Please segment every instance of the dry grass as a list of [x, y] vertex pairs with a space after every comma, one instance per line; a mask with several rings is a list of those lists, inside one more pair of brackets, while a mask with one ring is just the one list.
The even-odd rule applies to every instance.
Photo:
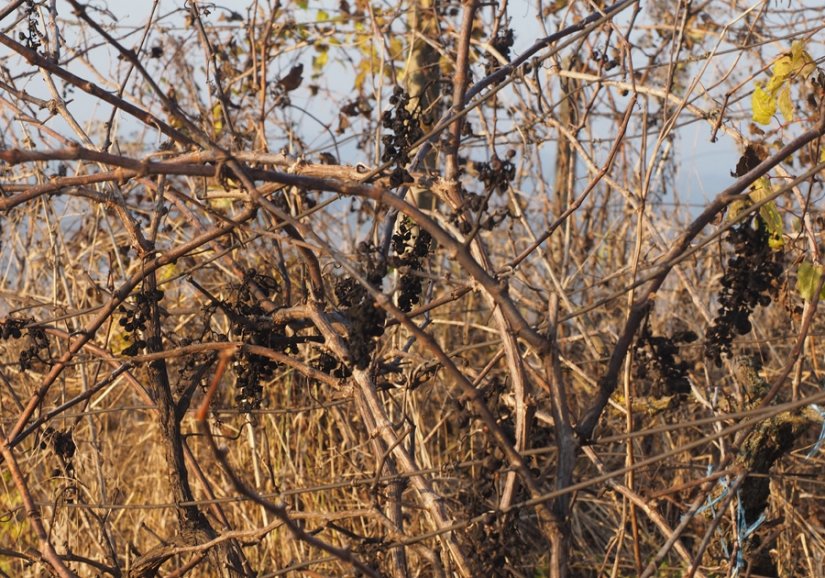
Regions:
[[[821, 497], [821, 450], [808, 455], [820, 432], [822, 319], [796, 286], [799, 262], [818, 262], [822, 235], [818, 149], [825, 127], [820, 108], [802, 108], [808, 94], [821, 104], [824, 87], [811, 81], [792, 83], [796, 120], [760, 136], [718, 103], [727, 98], [741, 106], [776, 54], [752, 38], [753, 28], [802, 37], [817, 17], [801, 9], [790, 25], [783, 11], [741, 14], [724, 2], [711, 2], [698, 14], [681, 11], [668, 30], [649, 24], [672, 17], [666, 3], [652, 2], [638, 29], [625, 33], [626, 21], [564, 35], [577, 41], [575, 53], [552, 42], [536, 52], [555, 73], [541, 76], [542, 101], [526, 73], [467, 116], [471, 127], [457, 147], [438, 140], [429, 170], [415, 165], [410, 174], [439, 198], [436, 210], [423, 212], [397, 198], [390, 167], [362, 182], [382, 134], [402, 129], [380, 125], [392, 87], [344, 92], [325, 68], [295, 91], [269, 77], [293, 67], [290, 54], [318, 58], [318, 44], [342, 36], [337, 57], [368, 64], [357, 43], [408, 37], [406, 4], [395, 20], [374, 6], [372, 27], [342, 12], [338, 28], [294, 23], [305, 12], [293, 4], [234, 22], [191, 13], [191, 38], [172, 37], [169, 14], [147, 26], [163, 57], [125, 52], [91, 16], [55, 21], [92, 68], [99, 92], [81, 97], [96, 105], [115, 96], [95, 41], [140, 68], [116, 105], [123, 115], [129, 103], [156, 117], [125, 120], [105, 152], [105, 113], [96, 113], [86, 135], [68, 108], [55, 107], [62, 127], [40, 117], [39, 103], [21, 91], [41, 77], [81, 96], [77, 62], [51, 61], [4, 37], [13, 56], [4, 56], [3, 117], [11, 128], [2, 134], [0, 304], [4, 340], [0, 341], [0, 573], [9, 576], [390, 576], [394, 578], [458, 576], [825, 576], [825, 504]], [[742, 168], [733, 185], [697, 212], [675, 190], [683, 125], [700, 119], [740, 148], [756, 147], [776, 193], [774, 205], [785, 225], [781, 250], [765, 249], [755, 208], [736, 226], [730, 200], [746, 200], [755, 176]], [[735, 337], [718, 367], [707, 347], [726, 283], [745, 279], [733, 302], [770, 294], [770, 302], [750, 309], [751, 330]], [[419, 226], [437, 239], [410, 262], [385, 238], [393, 223]], [[748, 47], [753, 73], [710, 54], [720, 21]], [[462, 45], [460, 14], [443, 14], [431, 41], [451, 60]], [[348, 158], [319, 158], [314, 143], [334, 132], [337, 122], [350, 143], [336, 141], [322, 151]], [[49, 23], [47, 8], [21, 13], [25, 33]], [[420, 299], [409, 313], [398, 310], [401, 302], [415, 277], [421, 281]], [[209, 71], [210, 90], [199, 66], [222, 64], [223, 97]], [[780, 274], [764, 280], [759, 265], [777, 257]], [[483, 54], [472, 52], [473, 80], [485, 78]], [[701, 84], [712, 104], [681, 96]], [[733, 226], [758, 245], [731, 244]], [[609, 44], [613, 66], [592, 56]], [[372, 112], [336, 115], [353, 102]], [[589, 4], [570, 1], [570, 10], [583, 17]], [[461, 70], [450, 75], [447, 88], [461, 87]], [[821, 55], [821, 40], [809, 39], [810, 54]], [[638, 88], [628, 83], [632, 55]], [[712, 74], [696, 62], [726, 69]]]

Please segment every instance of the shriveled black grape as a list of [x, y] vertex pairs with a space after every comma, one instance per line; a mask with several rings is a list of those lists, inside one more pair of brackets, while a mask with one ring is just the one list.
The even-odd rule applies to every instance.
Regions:
[[390, 131], [382, 136], [382, 143], [385, 147], [380, 160], [396, 165], [391, 174], [391, 186], [396, 187], [413, 181], [405, 167], [410, 161], [409, 153], [412, 145], [424, 135], [419, 120], [420, 110], [409, 110], [410, 95], [400, 87], [396, 86], [389, 101], [393, 108], [384, 112], [382, 118], [382, 126]]
[[400, 223], [396, 232], [393, 236], [393, 248], [396, 255], [393, 263], [399, 270], [401, 274], [399, 280], [399, 290], [397, 302], [399, 309], [405, 312], [411, 311], [412, 307], [419, 303], [422, 287], [422, 278], [420, 273], [423, 269], [423, 259], [431, 252], [432, 238], [425, 230], [419, 230], [414, 242], [410, 243], [413, 236], [413, 223], [405, 217]]
[[641, 379], [649, 379], [660, 395], [684, 394], [690, 392], [690, 383], [688, 379], [688, 373], [691, 368], [691, 363], [681, 358], [679, 344], [692, 342], [698, 337], [691, 331], [682, 331], [676, 332], [670, 337], [659, 335], [654, 335], [648, 322], [646, 322], [636, 343], [634, 357], [636, 361], [634, 369], [634, 376]]
[[[386, 314], [384, 310], [376, 306], [370, 292], [356, 280], [348, 276], [340, 279], [336, 282], [334, 290], [338, 303], [342, 308], [342, 313], [349, 319], [349, 350], [352, 363], [359, 369], [364, 369], [369, 366], [375, 345], [374, 339], [383, 335]], [[357, 251], [360, 265], [365, 271], [368, 282], [375, 288], [379, 290], [387, 270], [387, 264], [380, 256], [380, 252], [370, 243], [360, 243]]]
[[782, 253], [774, 250], [768, 245], [769, 235], [763, 220], [758, 215], [729, 230], [725, 240], [733, 246], [735, 254], [730, 258], [721, 283], [722, 287], [719, 297], [720, 307], [716, 318], [706, 332], [704, 348], [705, 357], [714, 361], [717, 367], [721, 366], [723, 358], [731, 355], [733, 339], [738, 335], [748, 334], [752, 329], [751, 314], [757, 305], [769, 306], [778, 289], [777, 280], [784, 270]]

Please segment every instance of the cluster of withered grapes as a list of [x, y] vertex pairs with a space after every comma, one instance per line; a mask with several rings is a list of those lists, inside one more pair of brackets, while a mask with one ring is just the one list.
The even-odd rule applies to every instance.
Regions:
[[716, 367], [721, 367], [723, 357], [730, 357], [733, 339], [738, 335], [746, 335], [753, 328], [749, 317], [757, 305], [769, 306], [778, 289], [777, 279], [783, 274], [782, 252], [772, 250], [769, 244], [769, 234], [762, 218], [757, 215], [729, 230], [726, 241], [733, 246], [734, 256], [730, 258], [721, 282], [722, 288], [719, 298], [720, 307], [716, 318], [706, 332], [704, 348], [705, 357], [714, 361]]
[[[334, 288], [335, 296], [341, 311], [349, 321], [349, 350], [352, 364], [360, 370], [368, 367], [375, 344], [374, 339], [383, 335], [386, 312], [376, 305], [370, 292], [355, 279], [345, 276], [337, 281]], [[370, 243], [361, 242], [358, 247], [358, 259], [361, 266], [366, 272], [367, 281], [375, 288], [379, 290], [387, 267], [378, 250]]]
[[35, 2], [30, 0], [26, 2], [25, 12], [27, 17], [27, 32], [18, 31], [18, 38], [21, 42], [25, 43], [26, 47], [32, 50], [38, 51], [42, 45], [43, 34], [39, 29], [38, 25], [39, 19]]
[[[514, 33], [512, 28], [500, 29], [490, 43], [492, 48], [503, 58], [505, 62], [509, 62], [511, 57], [511, 50], [514, 44]], [[502, 65], [495, 54], [491, 52], [485, 52], [485, 74], [489, 75], [499, 69]]]
[[413, 181], [412, 177], [404, 167], [410, 163], [409, 152], [413, 144], [424, 135], [419, 123], [419, 111], [409, 111], [410, 95], [400, 87], [396, 86], [389, 101], [393, 108], [384, 112], [382, 119], [382, 126], [391, 132], [382, 136], [384, 150], [381, 161], [393, 163], [395, 167], [390, 177], [391, 186], [396, 187]]
[[30, 369], [35, 360], [47, 365], [51, 365], [51, 358], [48, 339], [44, 330], [39, 327], [28, 329], [28, 336], [30, 340], [30, 346], [19, 353], [19, 362], [22, 370]]
[[681, 359], [680, 350], [680, 345], [694, 342], [699, 338], [694, 332], [688, 330], [675, 332], [672, 336], [654, 335], [646, 322], [637, 341], [634, 351], [634, 358], [636, 362], [634, 369], [634, 376], [639, 379], [651, 379], [656, 394], [685, 394], [690, 392], [690, 383], [687, 375], [692, 365], [688, 360]]
[[507, 191], [516, 175], [516, 170], [512, 160], [515, 156], [515, 151], [511, 149], [507, 152], [505, 160], [495, 155], [489, 162], [472, 162], [476, 177], [484, 186], [484, 194], [478, 194], [467, 191], [463, 193], [463, 204], [450, 217], [450, 222], [456, 225], [462, 233], [466, 234], [473, 230], [473, 214], [476, 218], [478, 228], [490, 231], [507, 218], [510, 214], [509, 209], [505, 206], [489, 212], [489, 201], [493, 192], [503, 193]]
[[146, 331], [146, 323], [150, 315], [153, 304], [160, 302], [163, 298], [164, 294], [161, 290], [155, 290], [140, 291], [135, 297], [135, 307], [129, 308], [123, 305], [119, 306], [118, 311], [123, 315], [118, 322], [125, 332], [132, 335], [132, 344], [124, 349], [120, 354], [130, 356], [138, 355], [139, 351], [147, 346], [146, 340], [140, 337], [137, 333]]
[[515, 166], [512, 161], [517, 153], [511, 149], [507, 151], [506, 159], [502, 159], [497, 156], [493, 157], [491, 161], [487, 162], [475, 162], [474, 167], [478, 174], [478, 178], [485, 186], [485, 191], [489, 191], [494, 190], [501, 194], [506, 192], [515, 177]]
[[[280, 352], [297, 353], [297, 345], [284, 339], [285, 327], [271, 324], [262, 305], [261, 292], [266, 299], [273, 298], [280, 289], [278, 282], [272, 277], [250, 270], [245, 272], [243, 280], [234, 290], [231, 299], [223, 305], [230, 314], [234, 334], [245, 343], [266, 347]], [[263, 383], [271, 380], [279, 364], [271, 359], [243, 351], [236, 356], [232, 366], [236, 379], [237, 392], [234, 399], [241, 411], [249, 411], [257, 409], [262, 405]]]
[[23, 329], [28, 322], [28, 320], [23, 318], [8, 318], [0, 323], [0, 340], [17, 339], [21, 338]]
[[0, 323], [0, 340], [4, 341], [10, 339], [16, 340], [22, 338], [24, 334], [29, 338], [29, 345], [20, 351], [18, 359], [22, 371], [31, 369], [34, 362], [38, 361], [47, 365], [51, 364], [48, 339], [44, 330], [39, 327], [26, 327], [33, 324], [35, 320], [28, 318], [8, 318]]
[[[465, 234], [471, 230], [470, 222], [472, 214], [479, 214], [488, 209], [488, 197], [469, 191], [464, 191], [462, 197], [462, 206], [450, 216], [450, 222], [458, 225]], [[464, 218], [459, 221], [460, 217]]]
[[347, 365], [338, 361], [335, 357], [325, 352], [321, 352], [321, 354], [313, 361], [312, 366], [317, 369], [334, 377], [340, 379], [344, 379], [351, 376], [351, 371]]
[[71, 429], [60, 430], [56, 430], [49, 425], [41, 434], [39, 446], [41, 450], [51, 449], [61, 462], [62, 469], [56, 468], [51, 472], [54, 477], [66, 475], [73, 476], [75, 471], [73, 460], [77, 448], [73, 438]]
[[397, 305], [403, 312], [410, 312], [413, 306], [419, 303], [422, 287], [422, 282], [423, 260], [431, 251], [432, 237], [425, 230], [419, 230], [413, 242], [414, 225], [406, 216], [401, 221], [392, 238], [393, 248], [396, 255], [391, 264], [400, 271]]

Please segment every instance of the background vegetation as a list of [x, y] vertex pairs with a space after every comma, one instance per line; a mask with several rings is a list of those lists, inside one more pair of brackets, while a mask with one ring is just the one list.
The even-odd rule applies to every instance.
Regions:
[[[0, 315], [0, 574], [7, 576], [639, 576], [825, 576], [825, 504], [820, 500], [821, 358], [822, 234], [825, 10], [819, 2], [660, 1], [418, 2], [339, 1], [145, 2], [145, 20], [133, 26], [117, 3], [16, 0], [0, 8], [0, 160]], [[685, 190], [684, 166], [700, 146], [702, 181], [715, 190]], [[723, 149], [738, 155], [715, 175]]]

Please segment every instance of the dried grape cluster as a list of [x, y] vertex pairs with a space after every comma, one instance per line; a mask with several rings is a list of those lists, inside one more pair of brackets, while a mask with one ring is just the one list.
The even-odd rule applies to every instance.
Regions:
[[[473, 576], [502, 576], [500, 569], [507, 565], [506, 561], [510, 553], [523, 550], [526, 541], [533, 530], [524, 517], [512, 512], [496, 514], [490, 511], [490, 505], [500, 501], [500, 489], [497, 482], [504, 470], [504, 454], [487, 440], [472, 451], [478, 463], [477, 470], [474, 476], [458, 487], [456, 499], [463, 504], [468, 516], [477, 519], [484, 514], [483, 520], [472, 524], [466, 529], [461, 538], [464, 543], [473, 550], [472, 570]], [[519, 488], [513, 499], [519, 501], [528, 497], [524, 488]], [[533, 468], [534, 475], [540, 474]]]
[[39, 328], [33, 328], [28, 331], [28, 336], [30, 340], [30, 344], [28, 348], [21, 351], [19, 359], [20, 365], [23, 370], [32, 368], [32, 363], [36, 360], [46, 365], [51, 365], [49, 343], [44, 330]]
[[515, 166], [512, 161], [516, 154], [514, 150], [511, 149], [507, 151], [507, 158], [502, 160], [497, 155], [489, 162], [474, 162], [474, 168], [478, 174], [478, 178], [485, 186], [485, 191], [489, 191], [494, 190], [502, 194], [506, 192], [515, 177]]
[[[343, 314], [349, 319], [349, 350], [352, 362], [359, 370], [368, 367], [375, 344], [374, 339], [383, 335], [386, 314], [384, 310], [376, 306], [369, 291], [353, 278], [347, 276], [338, 280], [334, 288], [335, 296]], [[379, 251], [372, 244], [361, 242], [358, 247], [359, 261], [366, 272], [367, 281], [375, 288], [380, 290], [383, 278], [386, 273], [386, 263], [380, 257]]]
[[413, 242], [412, 238], [415, 226], [406, 216], [400, 223], [392, 239], [394, 251], [397, 255], [392, 263], [401, 273], [399, 280], [399, 292], [397, 302], [399, 309], [405, 312], [410, 312], [413, 306], [419, 303], [422, 287], [422, 278], [420, 273], [423, 269], [423, 260], [429, 254], [432, 243], [432, 237], [425, 230], [419, 230]]
[[602, 66], [605, 71], [609, 71], [611, 70], [620, 64], [620, 60], [618, 56], [618, 51], [614, 49], [611, 52], [613, 56], [608, 55], [607, 51], [605, 50], [594, 49], [591, 53], [591, 58]]
[[704, 350], [705, 357], [714, 361], [716, 367], [721, 367], [723, 357], [730, 357], [733, 339], [738, 335], [746, 335], [753, 328], [749, 317], [757, 305], [768, 306], [777, 292], [778, 286], [777, 280], [783, 271], [782, 253], [771, 249], [769, 245], [769, 234], [763, 220], [758, 215], [733, 228], [728, 233], [726, 240], [733, 246], [735, 254], [728, 262], [728, 266], [721, 281], [722, 289], [719, 298], [720, 308], [716, 318], [706, 332]]
[[[266, 347], [280, 352], [297, 353], [297, 345], [284, 337], [285, 327], [272, 324], [257, 295], [255, 289], [264, 294], [266, 298], [272, 298], [279, 292], [280, 286], [276, 279], [253, 270], [245, 272], [243, 281], [234, 290], [234, 294], [230, 302], [223, 305], [233, 323], [233, 332], [245, 343]], [[235, 374], [237, 392], [234, 399], [241, 411], [249, 411], [261, 408], [263, 393], [263, 383], [272, 379], [279, 364], [271, 359], [258, 355], [242, 351], [235, 357], [232, 367]]]
[[500, 207], [489, 213], [489, 201], [493, 192], [503, 193], [507, 191], [516, 174], [515, 166], [512, 161], [516, 154], [514, 150], [509, 150], [504, 161], [496, 155], [490, 162], [472, 162], [476, 177], [484, 186], [484, 194], [478, 194], [466, 191], [463, 195], [463, 204], [450, 217], [450, 222], [456, 225], [463, 234], [469, 233], [473, 230], [472, 219], [470, 213], [477, 215], [477, 228], [490, 231], [512, 214], [507, 207]]
[[424, 135], [419, 123], [419, 111], [409, 111], [410, 95], [400, 87], [396, 86], [389, 101], [393, 108], [384, 112], [382, 119], [382, 126], [392, 132], [382, 136], [382, 142], [385, 148], [382, 157], [382, 162], [394, 163], [395, 167], [390, 177], [391, 186], [395, 187], [414, 181], [405, 167], [410, 161], [409, 153], [411, 146]]
[[312, 364], [313, 367], [338, 379], [345, 379], [351, 376], [351, 371], [347, 365], [340, 362], [333, 356], [325, 352], [321, 352], [319, 356]]
[[458, 227], [462, 234], [467, 234], [471, 232], [473, 228], [472, 221], [472, 213], [480, 214], [487, 209], [489, 197], [470, 192], [463, 192], [463, 203], [457, 210], [452, 212], [449, 217], [449, 222]]
[[17, 339], [22, 338], [22, 330], [29, 321], [22, 318], [8, 318], [0, 323], [0, 340]]
[[75, 470], [73, 460], [77, 448], [70, 429], [62, 430], [56, 430], [50, 426], [45, 428], [40, 439], [39, 446], [41, 450], [51, 449], [59, 459], [63, 470], [59, 469], [55, 469], [52, 473], [54, 477], [66, 475], [73, 478]]
[[137, 336], [138, 331], [143, 332], [146, 330], [146, 323], [151, 314], [152, 306], [162, 300], [164, 295], [163, 291], [157, 290], [152, 290], [142, 291], [135, 296], [135, 308], [128, 308], [123, 305], [119, 306], [119, 312], [124, 316], [119, 319], [118, 323], [125, 331], [133, 336], [133, 343], [121, 352], [122, 355], [131, 356], [137, 355], [139, 351], [147, 346], [146, 340]]
[[34, 319], [26, 318], [8, 318], [0, 323], [0, 340], [4, 341], [10, 339], [16, 340], [22, 338], [24, 334], [29, 338], [29, 345], [21, 350], [18, 356], [18, 362], [22, 371], [31, 369], [35, 360], [49, 366], [51, 357], [49, 347], [49, 343], [45, 331], [39, 327], [26, 327], [34, 323]]
[[18, 32], [18, 39], [25, 44], [27, 48], [37, 51], [42, 45], [43, 33], [39, 30], [37, 8], [36, 3], [32, 0], [27, 0], [25, 10], [27, 25], [27, 32]]
[[497, 57], [496, 52], [507, 62], [510, 62], [511, 56], [510, 52], [514, 44], [514, 33], [512, 28], [505, 29], [499, 29], [496, 35], [492, 40], [490, 44], [495, 52], [490, 51], [485, 53], [486, 62], [485, 65], [485, 75], [491, 74], [503, 66]]
[[670, 337], [653, 334], [647, 321], [643, 327], [635, 347], [634, 356], [636, 363], [634, 370], [634, 376], [639, 379], [651, 379], [657, 393], [670, 395], [677, 394], [685, 394], [690, 392], [690, 383], [688, 379], [688, 372], [691, 368], [691, 363], [680, 358], [680, 344], [694, 343], [699, 337], [692, 331], [687, 330], [676, 332]]

